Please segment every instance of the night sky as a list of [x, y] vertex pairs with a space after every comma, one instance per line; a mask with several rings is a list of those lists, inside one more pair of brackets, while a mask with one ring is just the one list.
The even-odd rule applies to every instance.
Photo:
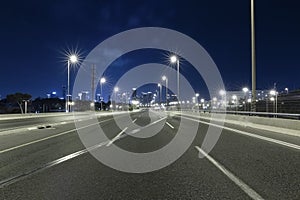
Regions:
[[[28, 93], [35, 97], [46, 97], [46, 93], [56, 91], [61, 95], [62, 85], [66, 85], [67, 70], [63, 52], [68, 49], [78, 49], [84, 57], [98, 44], [109, 37], [122, 31], [134, 28], [152, 26], [169, 28], [183, 33], [194, 39], [206, 49], [217, 65], [222, 75], [227, 90], [239, 90], [245, 86], [251, 87], [251, 59], [250, 20], [250, 0], [217, 0], [173, 1], [109, 0], [96, 1], [86, 0], [78, 1], [74, 0], [28, 1], [1, 1], [0, 12], [0, 24], [1, 28], [0, 35], [1, 53], [0, 94], [4, 99], [7, 94], [18, 92]], [[287, 87], [291, 90], [300, 88], [300, 58], [299, 54], [300, 42], [300, 2], [295, 0], [256, 0], [256, 31], [257, 65], [257, 89], [271, 89], [276, 81], [278, 89]], [[121, 66], [126, 68], [126, 62]]]

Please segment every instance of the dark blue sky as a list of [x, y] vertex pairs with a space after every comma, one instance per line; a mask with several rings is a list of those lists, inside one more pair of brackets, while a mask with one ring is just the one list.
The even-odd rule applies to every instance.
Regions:
[[[1, 28], [0, 37], [1, 50], [0, 94], [3, 98], [7, 94], [20, 91], [30, 93], [35, 97], [40, 96], [45, 97], [46, 92], [55, 91], [61, 92], [61, 87], [66, 84], [66, 67], [61, 52], [68, 48], [78, 47], [85, 56], [100, 42], [113, 35], [128, 29], [147, 26], [157, 26], [177, 30], [191, 37], [200, 43], [208, 52], [216, 63], [223, 77], [227, 89], [236, 90], [251, 84], [250, 23], [250, 0], [229, 0], [161, 1], [104, 0], [100, 1], [85, 0], [79, 1], [73, 0], [29, 1], [11, 1], [1, 2], [0, 11], [0, 24]], [[268, 89], [273, 87], [274, 82], [277, 82], [278, 88], [288, 87], [292, 90], [300, 87], [300, 61], [299, 57], [300, 37], [300, 2], [295, 0], [256, 0], [257, 76], [257, 89]]]

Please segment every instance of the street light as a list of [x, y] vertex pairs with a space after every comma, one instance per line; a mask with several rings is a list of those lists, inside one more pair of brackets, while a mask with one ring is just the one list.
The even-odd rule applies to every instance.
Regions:
[[237, 100], [237, 96], [235, 95], [233, 95], [232, 98], [234, 101], [236, 105], [235, 104], [236, 109], [235, 110], [237, 111], [238, 104]]
[[114, 87], [115, 99], [115, 108], [116, 110], [116, 105], [117, 95], [116, 95], [119, 90], [119, 88], [118, 87]]
[[[244, 93], [244, 98], [246, 103], [246, 95], [249, 90], [247, 87], [245, 87], [242, 89]], [[244, 111], [246, 111], [246, 108], [247, 106], [245, 102], [244, 107]]]
[[101, 89], [100, 93], [101, 91], [100, 98], [101, 106], [101, 110], [103, 110], [103, 106], [102, 99], [103, 96], [102, 91], [102, 86], [106, 81], [106, 80], [103, 76], [100, 80], [100, 91]]
[[177, 98], [179, 102], [180, 96], [180, 88], [179, 84], [180, 86], [179, 81], [180, 74], [179, 65], [179, 59], [176, 57], [178, 56], [172, 55], [170, 58], [171, 63], [176, 63], [177, 65]]
[[166, 81], [166, 105], [168, 105], [167, 96], [168, 98], [168, 78], [164, 75], [163, 77], [162, 75], [162, 80], [165, 81]]
[[289, 93], [289, 89], [287, 88], [285, 88], [286, 93], [288, 94]]
[[254, 0], [251, 0], [251, 57], [252, 71], [251, 69], [252, 75], [252, 97], [251, 110], [254, 112], [256, 112], [256, 59], [255, 42], [255, 23]]
[[159, 94], [159, 103], [161, 106], [162, 96], [162, 86], [159, 82], [158, 85], [159, 89], [160, 87]]
[[220, 90], [219, 93], [220, 94], [222, 98], [223, 104], [225, 107], [226, 108], [227, 107], [226, 102], [227, 104], [226, 100], [227, 102], [226, 97], [224, 101], [224, 98], [225, 94], [226, 96], [226, 91], [224, 90]]
[[69, 105], [70, 99], [70, 66], [71, 62], [73, 64], [78, 62], [78, 60], [77, 56], [73, 54], [74, 55], [70, 55], [67, 62], [68, 72], [68, 81], [67, 96], [66, 103], [65, 108], [66, 106], [66, 112], [69, 112], [70, 110], [70, 103]]
[[[275, 96], [275, 109], [275, 113], [277, 113], [277, 108], [278, 110], [277, 105], [277, 96], [278, 92], [275, 90], [271, 90], [270, 93], [270, 95]], [[274, 97], [272, 98], [274, 99]], [[274, 100], [273, 100], [273, 101], [274, 101]]]

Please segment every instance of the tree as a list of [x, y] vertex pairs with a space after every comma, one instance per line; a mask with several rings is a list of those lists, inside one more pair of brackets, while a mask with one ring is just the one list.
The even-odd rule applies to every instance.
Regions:
[[19, 105], [22, 115], [23, 113], [23, 109], [22, 105], [23, 101], [29, 101], [27, 100], [31, 99], [32, 96], [29, 94], [23, 93], [25, 94], [21, 93], [14, 93], [16, 94], [11, 94], [7, 95], [7, 101], [11, 103], [17, 103]]

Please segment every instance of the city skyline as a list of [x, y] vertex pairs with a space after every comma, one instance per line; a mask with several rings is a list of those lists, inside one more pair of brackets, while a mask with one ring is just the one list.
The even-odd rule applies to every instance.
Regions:
[[[70, 50], [79, 50], [84, 58], [94, 47], [107, 38], [122, 31], [138, 27], [153, 26], [170, 28], [181, 32], [191, 37], [201, 44], [208, 52], [216, 63], [221, 73], [227, 90], [237, 90], [246, 86], [251, 88], [250, 19], [250, 1], [229, 1], [216, 3], [192, 1], [185, 5], [179, 2], [166, 1], [158, 3], [131, 1], [126, 2], [118, 1], [96, 3], [92, 1], [82, 2], [78, 1], [53, 3], [49, 2], [37, 3], [33, 1], [16, 3], [6, 2], [2, 5], [1, 17], [3, 30], [0, 34], [2, 48], [1, 52], [2, 70], [0, 77], [1, 88], [0, 93], [3, 99], [8, 94], [18, 92], [30, 93], [34, 97], [44, 97], [48, 91], [60, 91], [63, 85], [66, 86], [67, 63], [62, 52]], [[297, 48], [300, 44], [299, 36], [300, 32], [299, 23], [300, 15], [297, 11], [300, 3], [293, 1], [283, 1], [277, 0], [271, 2], [261, 1], [256, 2], [255, 9], [256, 17], [257, 81], [257, 89], [272, 89], [274, 84], [277, 83], [277, 87], [282, 90], [287, 87], [291, 90], [300, 88], [299, 70], [297, 56]], [[135, 58], [121, 59], [116, 63], [116, 67], [122, 67], [124, 72], [137, 63], [145, 63], [151, 60], [144, 55], [136, 61]], [[112, 88], [119, 75], [114, 73], [110, 75], [112, 85], [105, 85], [104, 92], [108, 93]], [[163, 55], [157, 55], [152, 61], [166, 64]], [[75, 78], [76, 70], [71, 68], [71, 78]], [[202, 93], [206, 89], [199, 86], [196, 90]]]

